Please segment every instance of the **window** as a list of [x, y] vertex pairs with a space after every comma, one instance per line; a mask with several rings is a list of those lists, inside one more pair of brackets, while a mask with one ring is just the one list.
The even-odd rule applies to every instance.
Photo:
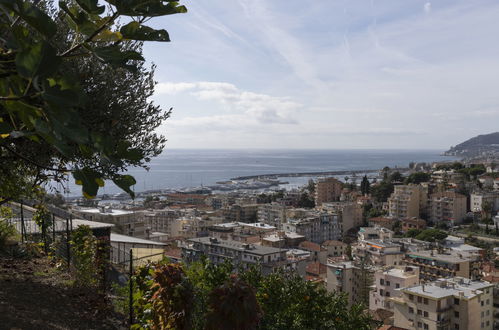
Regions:
[[387, 291], [386, 293], [386, 297], [390, 297], [390, 292]]
[[481, 306], [484, 306], [484, 301], [481, 301]]
[[380, 285], [384, 285], [384, 279], [380, 279]]
[[454, 303], [455, 305], [459, 305], [459, 299], [458, 298], [454, 298]]
[[418, 296], [417, 298], [417, 302], [420, 303], [422, 302], [422, 297]]
[[424, 311], [423, 314], [424, 317], [428, 317], [428, 315], [429, 315], [427, 311]]
[[459, 312], [458, 311], [454, 311], [454, 317], [459, 318]]
[[488, 298], [486, 301], [487, 306], [488, 305], [490, 304], [490, 300]]
[[424, 298], [423, 303], [427, 305], [428, 305], [428, 298]]
[[417, 313], [418, 315], [422, 315], [422, 310], [419, 310], [418, 308]]
[[383, 296], [384, 296], [384, 290], [382, 289], [380, 289], [380, 295]]
[[490, 310], [487, 310], [486, 313], [487, 316], [491, 315], [490, 314]]
[[396, 288], [400, 288], [400, 284], [398, 283], [396, 283]]
[[418, 322], [418, 328], [422, 328], [422, 323], [420, 322]]
[[413, 301], [414, 300], [414, 296], [411, 294], [409, 294], [409, 300]]
[[489, 326], [490, 325], [490, 321], [486, 321], [486, 326]]
[[390, 286], [390, 281], [386, 281], [386, 285], [389, 286]]
[[454, 324], [454, 328], [455, 330], [459, 330], [459, 324], [455, 323], [457, 324]]
[[423, 324], [423, 328], [427, 330], [429, 329], [429, 328], [428, 324], [424, 323]]
[[412, 314], [414, 313], [414, 309], [411, 307], [409, 307], [408, 310], [409, 313]]

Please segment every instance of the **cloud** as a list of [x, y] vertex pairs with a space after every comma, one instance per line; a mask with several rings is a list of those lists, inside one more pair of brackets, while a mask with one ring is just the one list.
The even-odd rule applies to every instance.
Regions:
[[429, 13], [431, 10], [431, 4], [430, 2], [426, 2], [424, 5], [424, 9], [425, 13]]
[[203, 82], [187, 83], [183, 82], [177, 83], [167, 82], [158, 84], [161, 88], [157, 89], [157, 95], [164, 94], [178, 94], [188, 91], [200, 101], [214, 101], [226, 108], [231, 114], [224, 117], [218, 116], [202, 117], [199, 121], [189, 117], [187, 121], [177, 121], [176, 124], [185, 125], [208, 125], [226, 120], [227, 122], [244, 121], [255, 124], [296, 124], [296, 120], [293, 117], [293, 113], [297, 110], [302, 107], [302, 105], [287, 98], [273, 96], [241, 90], [232, 84], [224, 82]]

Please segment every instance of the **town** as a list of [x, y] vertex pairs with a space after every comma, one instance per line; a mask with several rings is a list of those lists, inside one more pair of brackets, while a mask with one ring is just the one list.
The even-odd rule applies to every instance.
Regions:
[[[209, 192], [202, 194], [185, 193], [149, 194], [142, 200], [110, 204], [97, 200], [76, 199], [69, 203], [60, 196], [52, 196], [48, 207], [57, 219], [71, 218], [71, 225], [86, 224], [94, 230], [106, 230], [111, 247], [110, 260], [114, 265], [130, 264], [131, 252], [143, 262], [167, 258], [172, 261], [189, 263], [206, 258], [215, 265], [229, 261], [241, 271], [255, 265], [260, 266], [263, 275], [278, 271], [292, 272], [333, 292], [346, 293], [349, 305], [360, 304], [368, 308], [374, 319], [383, 323], [385, 327], [434, 329], [492, 329], [499, 327], [499, 214], [499, 165], [490, 162], [476, 163], [445, 162], [429, 164], [411, 163], [404, 173], [386, 167], [379, 171], [379, 178], [346, 178], [323, 177], [312, 180], [301, 189], [265, 191], [240, 190], [216, 194]], [[12, 221], [21, 232], [33, 227], [31, 216], [37, 211], [26, 204], [10, 203], [16, 217]], [[20, 223], [21, 208], [24, 224]], [[59, 227], [65, 228], [62, 219]]]

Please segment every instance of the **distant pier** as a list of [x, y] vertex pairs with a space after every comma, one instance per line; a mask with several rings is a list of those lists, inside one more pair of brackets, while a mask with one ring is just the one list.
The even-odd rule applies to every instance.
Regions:
[[265, 174], [246, 176], [242, 176], [233, 178], [230, 180], [241, 180], [262, 179], [276, 179], [280, 177], [292, 177], [315, 176], [327, 176], [346, 175], [361, 174], [377, 172], [380, 170], [378, 169], [366, 169], [364, 170], [349, 170], [333, 171], [311, 172], [282, 173], [270, 174]]

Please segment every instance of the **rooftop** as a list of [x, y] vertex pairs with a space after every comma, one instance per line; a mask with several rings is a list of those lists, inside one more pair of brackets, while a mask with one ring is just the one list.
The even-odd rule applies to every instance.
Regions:
[[130, 236], [113, 233], [112, 232], [110, 238], [111, 242], [119, 242], [133, 244], [144, 244], [149, 245], [166, 246], [167, 244], [155, 241], [148, 240], [134, 237]]
[[456, 263], [466, 261], [474, 261], [477, 257], [476, 255], [465, 251], [458, 252], [456, 251], [451, 251], [442, 254], [436, 253], [430, 250], [426, 250], [424, 251], [410, 252], [407, 256], [414, 258], [421, 258], [431, 260], [436, 260], [445, 262], [450, 263]]
[[106, 215], [117, 216], [122, 215], [133, 214], [136, 212], [132, 211], [119, 209], [105, 208], [81, 208], [79, 209], [75, 209], [75, 211], [82, 213], [101, 214]]
[[189, 242], [196, 243], [201, 243], [206, 245], [210, 245], [224, 247], [235, 250], [245, 251], [252, 254], [261, 255], [265, 255], [277, 253], [286, 252], [288, 249], [282, 249], [270, 247], [251, 244], [238, 242], [238, 241], [216, 239], [211, 237], [202, 237], [198, 238], [193, 238], [188, 240]]
[[473, 298], [483, 292], [483, 289], [493, 286], [491, 283], [484, 281], [472, 281], [472, 280], [460, 277], [454, 277], [456, 278], [442, 279], [423, 285], [419, 285], [403, 289], [401, 290], [407, 293], [411, 293], [422, 296], [439, 299], [451, 296], [462, 297], [469, 299]]

